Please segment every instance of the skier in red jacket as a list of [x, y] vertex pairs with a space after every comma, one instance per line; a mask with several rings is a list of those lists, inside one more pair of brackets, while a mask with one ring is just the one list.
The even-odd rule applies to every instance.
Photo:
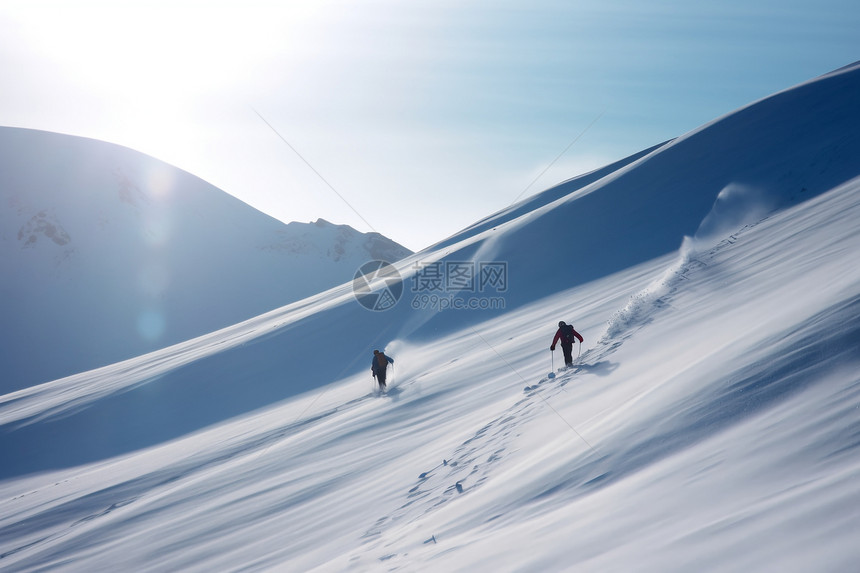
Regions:
[[560, 339], [566, 366], [569, 367], [573, 365], [572, 350], [575, 339], [578, 339], [581, 344], [584, 340], [583, 337], [574, 329], [572, 325], [567, 325], [563, 320], [558, 323], [559, 327], [549, 349], [554, 352], [556, 344]]

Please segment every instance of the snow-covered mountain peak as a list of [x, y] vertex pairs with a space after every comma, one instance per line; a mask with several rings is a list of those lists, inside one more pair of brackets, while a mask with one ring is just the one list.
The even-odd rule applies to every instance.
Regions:
[[411, 251], [376, 232], [362, 233], [347, 225], [336, 225], [321, 218], [311, 223], [290, 222], [279, 236], [279, 241], [272, 248], [295, 254], [313, 255], [338, 261], [348, 261], [355, 269], [363, 263], [371, 260], [398, 261], [410, 255]]
[[[210, 332], [348, 281], [362, 263], [377, 257], [395, 261], [411, 252], [377, 233], [365, 234], [320, 220], [315, 224], [283, 224], [189, 174], [150, 157], [119, 146], [83, 138], [24, 129], [0, 128], [0, 294], [7, 302], [0, 312], [0, 323], [7, 325], [0, 343], [0, 366], [4, 373], [0, 390], [6, 392], [128, 358]], [[81, 324], [87, 324], [88, 338], [77, 335]], [[44, 357], [43, 346], [63, 350]]]

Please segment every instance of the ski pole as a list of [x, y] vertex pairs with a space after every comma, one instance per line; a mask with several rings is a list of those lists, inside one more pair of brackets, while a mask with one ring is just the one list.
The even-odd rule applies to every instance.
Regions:
[[551, 348], [551, 372], [554, 372], [554, 352]]

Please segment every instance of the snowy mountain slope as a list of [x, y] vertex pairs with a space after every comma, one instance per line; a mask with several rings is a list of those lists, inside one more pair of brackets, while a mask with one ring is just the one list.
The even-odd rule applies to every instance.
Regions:
[[[408, 283], [403, 301], [387, 312], [369, 312], [354, 301], [349, 284], [181, 345], [0, 398], [0, 449], [7, 454], [0, 486], [0, 563], [12, 570], [114, 568], [144, 570], [660, 570], [845, 570], [857, 560], [858, 445], [860, 272], [854, 262], [860, 244], [857, 113], [850, 104], [860, 76], [856, 65], [755, 104], [645, 155], [583, 188], [397, 265]], [[507, 308], [490, 311], [415, 309], [410, 274], [436, 260], [508, 263]], [[549, 380], [549, 344], [558, 318], [571, 319], [586, 339], [578, 368]], [[371, 397], [367, 368], [374, 345], [396, 357], [392, 391], [384, 398]], [[761, 126], [808, 132], [803, 142], [771, 136]]]
[[[856, 410], [860, 403], [856, 349], [859, 271], [846, 263], [860, 242], [855, 222], [860, 208], [860, 181], [735, 233], [709, 250], [670, 257], [575, 289], [421, 347], [401, 346], [392, 397], [371, 400], [362, 376], [173, 443], [82, 469], [4, 482], [4, 558], [12, 571], [42, 565], [78, 568], [110, 563], [112, 567], [159, 570], [172, 569], [390, 570], [563, 569], [712, 570], [843, 570], [856, 560], [858, 482]], [[588, 349], [582, 367], [521, 394], [522, 380], [545, 365], [546, 352], [534, 342], [550, 337], [552, 321], [574, 296], [583, 331], [615, 330], [617, 334]], [[615, 314], [609, 329], [602, 323], [629, 300], [624, 288], [638, 284], [641, 301], [662, 284], [668, 278], [666, 296], [641, 308], [636, 321]], [[516, 359], [513, 369], [493, 356], [481, 338], [503, 340], [494, 349]], [[816, 271], [798, 274], [795, 263], [808, 258], [812, 244]], [[811, 288], [830, 277], [824, 294]], [[789, 336], [800, 325], [800, 343]]]
[[[4, 374], [0, 391], [6, 392], [142, 354], [237, 322], [349, 280], [358, 266], [370, 258], [397, 260], [410, 252], [377, 234], [363, 235], [350, 228], [324, 222], [282, 224], [194, 177], [154, 159], [122, 147], [81, 138], [22, 129], [0, 128], [0, 289], [3, 337], [0, 341], [0, 367]], [[83, 327], [91, 334], [85, 338], [78, 335]]]
[[[70, 416], [43, 426], [27, 426], [13, 442], [23, 444], [39, 441], [43, 455], [22, 456], [4, 470], [11, 473], [95, 459], [150, 445], [320, 386], [359, 368], [369, 346], [396, 338], [410, 337], [419, 340], [457, 330], [474, 313], [438, 312], [429, 307], [417, 312], [413, 306], [417, 296], [409, 291], [401, 304], [384, 313], [371, 313], [353, 303], [348, 287], [343, 287], [323, 307], [315, 306], [311, 320], [307, 316], [308, 302], [259, 328], [257, 321], [240, 332], [252, 332], [258, 328], [269, 333], [264, 339], [249, 340], [230, 334], [227, 341], [245, 341], [235, 349], [236, 342], [198, 343], [169, 353], [189, 355], [181, 363], [214, 353], [211, 359], [188, 363], [180, 370], [173, 369], [174, 360], [158, 359], [164, 367], [154, 369], [150, 358], [132, 362], [144, 364], [141, 377], [125, 377], [119, 387], [96, 395], [110, 398], [100, 402], [99, 416], [84, 411], [85, 428], [99, 420], [93, 432], [111, 437], [110, 442], [77, 438], [78, 419]], [[724, 152], [730, 159], [748, 156], [737, 149], [737, 141], [747, 141], [760, 162], [778, 164], [796, 147], [815, 157], [841, 141], [844, 149], [858, 149], [857, 115], [847, 114], [858, 79], [856, 69], [842, 72], [854, 80], [854, 88], [847, 79], [835, 92], [828, 76], [798, 88], [807, 98], [792, 98], [804, 110], [817, 109], [810, 104], [832, 94], [833, 106], [804, 119], [805, 115], [766, 99], [760, 123], [780, 124], [777, 112], [785, 113], [787, 122], [809, 126], [822, 115], [844, 115], [843, 123], [825, 122], [831, 129], [819, 134], [819, 141], [760, 147], [767, 134], [738, 132], [745, 123], [728, 117], [680, 140], [691, 143], [672, 147], [675, 163], [667, 165], [659, 152], [636, 168], [646, 172], [640, 180], [625, 170], [603, 182], [610, 189], [587, 187], [569, 197], [552, 202], [496, 229], [469, 237], [454, 248], [404, 261], [400, 271], [407, 277], [415, 263], [447, 254], [452, 261], [475, 259], [506, 261], [511, 288], [503, 294], [508, 312], [520, 304], [520, 300], [539, 299], [545, 291], [559, 292], [601, 269], [623, 268], [629, 260], [646, 249], [661, 256], [667, 228], [678, 227], [694, 230], [706, 219], [707, 210], [680, 225], [680, 213], [695, 213], [694, 207], [704, 202], [699, 193], [680, 191], [716, 187], [710, 180], [690, 176], [720, 169], [705, 162], [700, 168], [690, 163], [697, 157], [718, 151], [712, 146], [714, 138], [730, 142]], [[574, 232], [574, 243], [560, 241], [545, 258], [535, 255], [559, 226], [555, 219], [578, 219], [594, 227], [590, 233]], [[741, 197], [728, 205], [741, 214], [762, 202], [760, 190], [734, 186], [727, 188], [724, 197]], [[66, 397], [83, 379], [87, 385], [100, 387], [89, 375], [53, 384], [54, 391]], [[647, 165], [660, 159], [666, 179], [675, 181], [672, 194], [666, 194], [664, 184], [653, 184], [654, 170]], [[113, 391], [146, 381], [146, 376], [158, 376], [132, 396], [109, 396]], [[851, 169], [851, 158], [860, 154], [843, 153], [832, 171], [840, 174]], [[790, 199], [795, 187], [775, 187], [784, 173], [776, 171], [773, 193], [783, 192], [782, 202]], [[648, 226], [624, 244], [622, 237], [633, 226]], [[638, 194], [653, 193], [653, 201], [644, 212]], [[580, 263], [574, 266], [557, 263], [558, 252]], [[16, 403], [41, 401], [42, 389], [29, 398], [17, 397]], [[635, 198], [636, 209], [619, 201], [619, 194]], [[65, 438], [35, 440], [42, 432]], [[668, 253], [677, 250], [683, 236], [679, 233]], [[625, 188], [617, 184], [622, 175], [632, 179]], [[206, 396], [206, 407], [192, 407], [201, 396]], [[148, 420], [159, 419], [158, 431], [153, 433]], [[821, 169], [801, 174], [813, 181]], [[718, 137], [702, 135], [710, 129], [718, 129]], [[546, 263], [536, 271], [530, 267], [542, 259]], [[19, 439], [22, 432], [35, 434], [33, 439]], [[130, 421], [114, 428], [113, 419]], [[736, 139], [719, 136], [727, 131], [735, 134]], [[593, 242], [592, 248], [580, 248], [582, 242]], [[90, 398], [77, 398], [70, 403], [88, 402]], [[729, 121], [731, 129], [720, 126], [724, 120]], [[777, 159], [766, 160], [767, 151]], [[717, 192], [707, 200], [713, 205]], [[617, 241], [624, 247], [609, 248]]]
[[523, 243], [551, 250], [557, 265], [543, 265], [533, 252], [522, 248], [503, 255], [518, 274], [547, 287], [542, 294], [556, 292], [558, 286], [580, 284], [676, 250], [682, 236], [694, 234], [720, 192], [730, 186], [747, 189], [749, 201], [775, 208], [821, 193], [856, 176], [856, 158], [860, 152], [860, 109], [855, 105], [860, 97], [860, 85], [856, 66], [766, 98], [662, 146], [649, 155], [536, 212], [517, 230], [507, 230], [505, 241], [509, 244]]

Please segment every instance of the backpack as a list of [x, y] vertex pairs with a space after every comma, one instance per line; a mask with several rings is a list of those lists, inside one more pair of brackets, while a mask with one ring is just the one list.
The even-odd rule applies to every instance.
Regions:
[[561, 328], [562, 332], [562, 339], [568, 343], [572, 344], [575, 342], [574, 335], [574, 330], [573, 326], [569, 324], [566, 324]]
[[387, 358], [384, 354], [380, 352], [380, 353], [376, 355], [377, 364], [377, 368], [382, 371], [386, 370], [388, 363], [389, 363]]

